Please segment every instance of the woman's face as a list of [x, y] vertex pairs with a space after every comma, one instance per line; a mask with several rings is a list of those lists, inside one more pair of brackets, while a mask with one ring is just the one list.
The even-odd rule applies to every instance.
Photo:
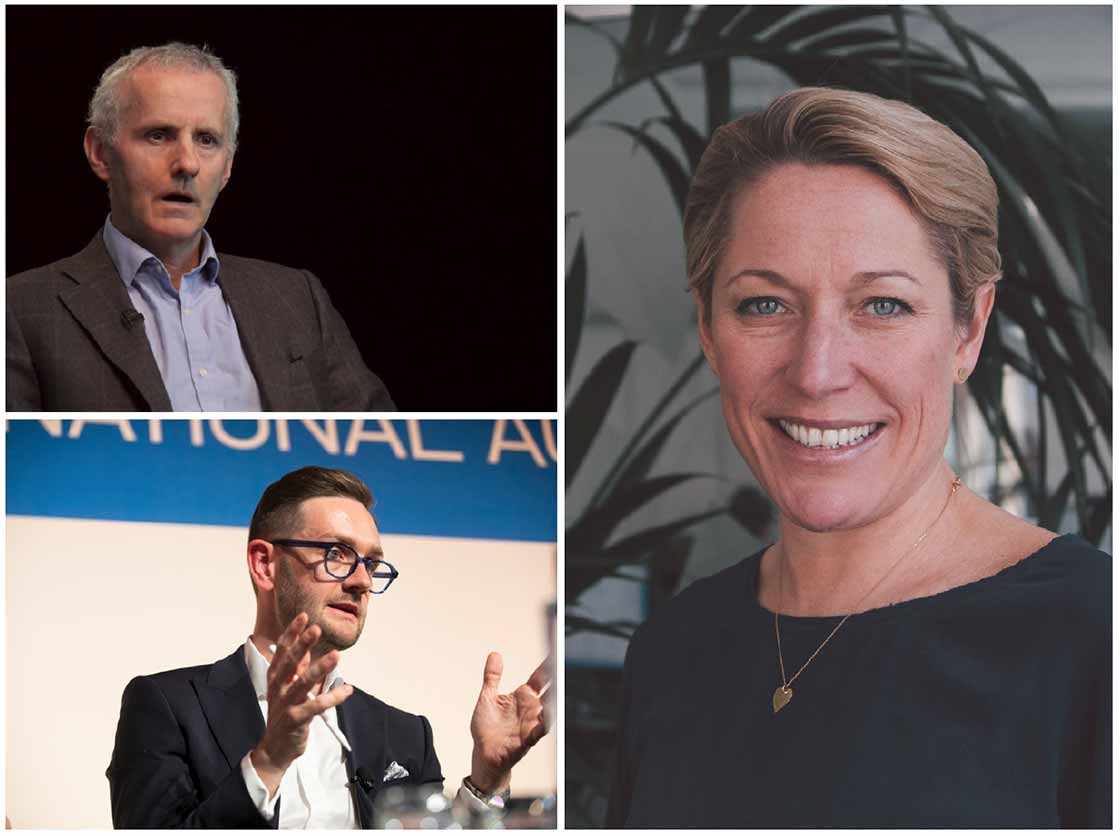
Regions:
[[739, 195], [733, 213], [731, 239], [713, 281], [710, 326], [700, 317], [701, 342], [710, 365], [720, 380], [723, 410], [733, 441], [786, 519], [815, 532], [854, 528], [884, 517], [922, 487], [942, 458], [951, 416], [952, 388], [959, 368], [973, 368], [992, 301], [990, 286], [977, 296], [977, 315], [966, 329], [955, 323], [947, 269], [933, 253], [926, 233], [903, 199], [883, 180], [860, 167], [787, 164], [774, 169]]

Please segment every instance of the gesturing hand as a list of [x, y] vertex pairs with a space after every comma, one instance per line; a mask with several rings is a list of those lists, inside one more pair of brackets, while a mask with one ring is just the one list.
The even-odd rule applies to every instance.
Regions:
[[548, 732], [549, 720], [541, 699], [550, 686], [551, 659], [547, 659], [533, 672], [528, 681], [509, 694], [502, 694], [498, 691], [504, 663], [500, 654], [493, 652], [488, 655], [485, 665], [482, 688], [471, 718], [470, 729], [474, 743], [471, 768], [471, 782], [483, 792], [498, 793], [508, 786], [512, 767]]
[[[338, 664], [339, 651], [333, 650], [311, 663], [310, 651], [322, 632], [318, 624], [307, 628], [308, 616], [301, 612], [290, 624], [278, 641], [268, 671], [268, 712], [265, 732], [257, 746], [250, 754], [254, 768], [269, 791], [270, 798], [274, 795], [286, 770], [306, 749], [311, 720], [331, 707], [339, 705], [354, 692], [349, 684], [322, 694], [327, 677]], [[317, 685], [321, 692], [309, 700], [310, 693]]]

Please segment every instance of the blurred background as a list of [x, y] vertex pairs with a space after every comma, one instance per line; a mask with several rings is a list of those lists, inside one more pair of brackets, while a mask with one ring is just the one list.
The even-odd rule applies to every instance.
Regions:
[[1111, 552], [1111, 129], [1111, 6], [870, 6], [568, 7], [565, 25], [566, 376], [566, 826], [601, 827], [612, 763], [622, 660], [631, 631], [678, 590], [753, 553], [776, 536], [774, 512], [727, 436], [713, 377], [699, 354], [693, 301], [687, 293], [680, 215], [691, 174], [715, 126], [764, 107], [779, 94], [804, 85], [840, 86], [907, 101], [948, 125], [981, 152], [1001, 189], [1000, 236], [1005, 271], [979, 365], [959, 395], [946, 456], [969, 487], [1014, 512], [1059, 532], [1075, 532]]
[[[6, 814], [16, 828], [110, 828], [108, 767], [124, 688], [133, 676], [217, 661], [243, 643], [254, 627], [255, 605], [245, 559], [249, 519], [265, 486], [289, 471], [310, 464], [353, 470], [370, 485], [385, 555], [401, 574], [388, 592], [371, 600], [364, 636], [340, 658], [346, 680], [390, 704], [428, 717], [450, 793], [469, 771], [472, 742], [468, 727], [488, 652], [498, 650], [504, 658], [503, 693], [524, 683], [553, 645], [557, 482], [554, 422], [510, 420], [469, 421], [291, 420], [223, 421], [145, 419], [8, 421], [6, 433]], [[550, 733], [514, 770], [513, 793], [519, 797], [552, 795], [556, 786], [556, 737]]]

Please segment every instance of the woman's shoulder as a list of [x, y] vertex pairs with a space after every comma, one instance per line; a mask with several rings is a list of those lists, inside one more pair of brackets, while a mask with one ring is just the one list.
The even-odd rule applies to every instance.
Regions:
[[1056, 535], [1019, 564], [1025, 577], [1055, 583], [1069, 595], [1083, 601], [1110, 601], [1111, 595], [1112, 556], [1075, 534]]
[[978, 584], [978, 590], [1013, 605], [1027, 618], [1043, 618], [1054, 628], [1080, 632], [1087, 629], [1095, 633], [1109, 634], [1111, 630], [1112, 606], [1112, 557], [1076, 534], [1055, 535], [1028, 555], [991, 578], [989, 584]]

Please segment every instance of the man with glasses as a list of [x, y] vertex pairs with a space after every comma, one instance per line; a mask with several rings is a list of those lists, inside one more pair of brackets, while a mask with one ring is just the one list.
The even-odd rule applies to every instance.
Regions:
[[[427, 719], [396, 709], [344, 682], [338, 673], [339, 653], [359, 641], [371, 595], [385, 593], [400, 573], [384, 559], [368, 487], [351, 472], [307, 466], [286, 475], [265, 490], [251, 521], [246, 559], [256, 598], [256, 621], [251, 637], [228, 657], [213, 664], [134, 678], [125, 689], [112, 759], [108, 770], [114, 827], [351, 828], [372, 826], [373, 800], [386, 787], [399, 784], [439, 784], [444, 780]], [[541, 699], [549, 684], [546, 664], [512, 694], [499, 694], [502, 658], [493, 652], [485, 662], [484, 681], [470, 724], [474, 745], [470, 772], [457, 796], [459, 803], [484, 811], [508, 799], [511, 768], [548, 730]]]

